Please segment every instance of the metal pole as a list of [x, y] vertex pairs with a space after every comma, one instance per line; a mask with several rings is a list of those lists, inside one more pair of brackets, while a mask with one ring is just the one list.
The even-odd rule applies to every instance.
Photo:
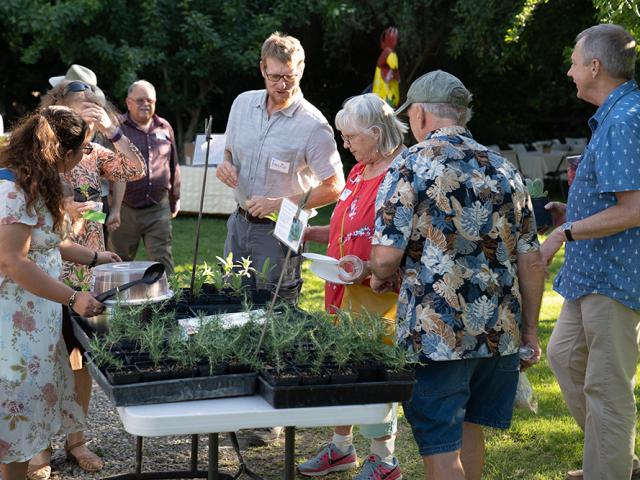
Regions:
[[136, 459], [135, 470], [136, 474], [141, 474], [142, 462], [143, 439], [143, 437], [141, 436], [136, 436]]
[[205, 122], [205, 128], [206, 148], [204, 173], [200, 201], [198, 216], [196, 231], [196, 240], [193, 259], [190, 287], [190, 300], [193, 301], [194, 297], [194, 287], [197, 261], [199, 248], [200, 232], [201, 223], [203, 208], [205, 191], [206, 191], [207, 176], [209, 163], [209, 158], [212, 123], [212, 117], [210, 116]]
[[191, 436], [191, 445], [190, 468], [190, 472], [197, 472], [198, 460], [198, 436], [199, 435], [195, 434]]
[[211, 433], [207, 436], [209, 437], [208, 460], [208, 480], [219, 480], [219, 460], [218, 456], [219, 438], [219, 433]]
[[284, 476], [285, 480], [295, 480], [296, 475], [295, 472], [295, 427], [291, 426], [287, 426], [285, 429], [285, 467]]

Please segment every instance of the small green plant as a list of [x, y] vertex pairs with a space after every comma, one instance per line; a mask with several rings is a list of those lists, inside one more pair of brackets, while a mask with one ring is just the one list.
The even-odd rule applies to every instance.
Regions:
[[89, 340], [89, 349], [91, 353], [91, 357], [96, 365], [98, 367], [104, 369], [110, 367], [114, 367], [118, 369], [122, 368], [124, 364], [122, 360], [114, 355], [112, 352], [113, 343], [100, 336], [95, 336]]
[[78, 188], [83, 196], [84, 196], [85, 200], [88, 200], [90, 195], [89, 193], [90, 185], [89, 183], [83, 183], [79, 185]]
[[194, 337], [190, 336], [183, 332], [181, 328], [175, 328], [169, 337], [168, 346], [168, 357], [176, 362], [177, 366], [183, 368], [192, 368], [196, 366], [201, 356], [201, 351], [200, 344], [197, 343]]
[[164, 337], [165, 339], [165, 326], [162, 318], [154, 318], [140, 329], [140, 344], [142, 349], [149, 353], [150, 359], [157, 368], [162, 359], [165, 352]]
[[228, 361], [231, 354], [231, 346], [225, 330], [219, 317], [214, 316], [206, 319], [200, 316], [200, 324], [197, 332], [191, 341], [199, 355], [207, 360], [209, 365], [209, 375], [213, 374], [213, 371], [225, 365]]
[[534, 179], [530, 179], [526, 178], [525, 181], [527, 188], [528, 192], [532, 199], [537, 198], [548, 197], [548, 192], [544, 190], [543, 180], [539, 178]]

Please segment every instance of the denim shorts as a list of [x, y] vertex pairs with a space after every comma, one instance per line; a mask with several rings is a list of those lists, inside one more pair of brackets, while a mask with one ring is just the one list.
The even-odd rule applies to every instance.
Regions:
[[416, 381], [411, 400], [403, 403], [405, 416], [411, 425], [421, 456], [426, 456], [455, 451], [461, 448], [462, 443], [463, 423], [467, 422], [497, 428], [505, 429], [510, 426], [519, 374], [519, 358], [517, 353], [509, 356], [449, 361], [434, 362], [415, 368]]

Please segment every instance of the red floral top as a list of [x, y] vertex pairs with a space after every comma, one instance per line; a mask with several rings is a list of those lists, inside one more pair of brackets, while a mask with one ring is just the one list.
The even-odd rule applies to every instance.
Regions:
[[[345, 255], [354, 255], [363, 260], [369, 260], [371, 253], [371, 240], [374, 232], [375, 210], [375, 202], [378, 189], [385, 176], [386, 171], [375, 177], [367, 180], [362, 179], [365, 166], [359, 163], [354, 166], [350, 172], [346, 181], [346, 185], [341, 194], [332, 214], [330, 224], [329, 243], [327, 249], [327, 255], [338, 259]], [[335, 309], [340, 307], [344, 292], [344, 285], [334, 284], [326, 281], [325, 288], [325, 308], [331, 313], [335, 313]], [[369, 285], [369, 279], [363, 281], [363, 285]]]
[[[122, 153], [118, 151], [114, 152], [92, 141], [93, 152], [88, 155], [84, 155], [78, 165], [68, 173], [63, 175], [64, 180], [68, 182], [75, 188], [85, 185], [101, 191], [101, 177], [117, 182], [125, 182], [139, 179], [145, 175], [145, 169], [136, 169], [132, 162]], [[72, 220], [69, 237], [73, 241], [96, 251], [105, 251], [105, 245], [102, 224], [97, 222], [87, 220], [82, 218]], [[67, 280], [76, 286], [90, 286], [91, 276], [90, 270], [86, 266], [64, 261], [61, 279]], [[138, 149], [130, 142], [130, 148], [140, 157], [143, 167], [144, 162]]]

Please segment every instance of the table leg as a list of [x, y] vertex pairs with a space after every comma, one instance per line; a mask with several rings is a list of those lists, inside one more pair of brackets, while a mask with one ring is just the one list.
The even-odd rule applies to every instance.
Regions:
[[208, 460], [208, 480], [219, 480], [219, 433], [211, 433], [208, 435], [209, 439]]
[[296, 475], [295, 472], [295, 427], [287, 426], [285, 429], [285, 462], [284, 480], [294, 480]]
[[142, 470], [142, 459], [143, 441], [143, 437], [141, 436], [136, 436], [136, 449], [135, 472], [136, 474], [140, 474]]
[[194, 472], [197, 471], [198, 461], [198, 436], [199, 435], [195, 434], [191, 436], [191, 444], [190, 467], [190, 471]]

